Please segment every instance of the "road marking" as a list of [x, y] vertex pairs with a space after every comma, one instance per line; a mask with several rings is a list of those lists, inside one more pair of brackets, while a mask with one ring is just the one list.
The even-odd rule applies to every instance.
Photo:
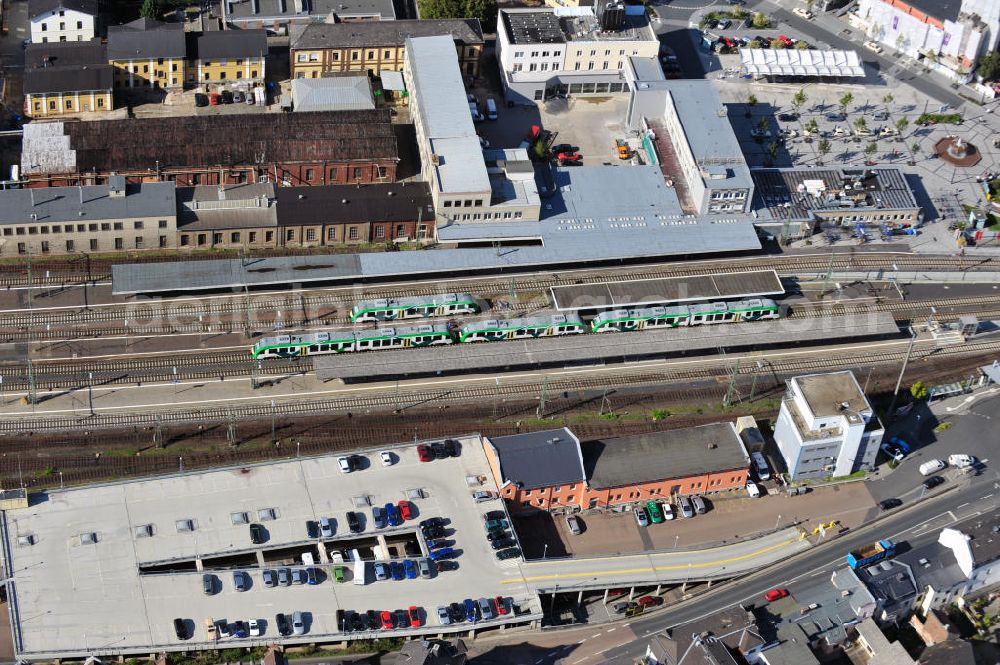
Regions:
[[613, 632], [618, 629], [617, 628], [617, 627], [613, 627], [604, 632], [609, 633]]
[[979, 498], [982, 500], [985, 500], [990, 498], [994, 495], [992, 493]]
[[970, 503], [966, 502], [968, 503], [964, 503], [958, 506], [957, 505], [957, 509], [961, 509], [965, 507], [970, 505]]
[[627, 622], [623, 624], [623, 627], [626, 627], [630, 625], [631, 623], [632, 622]]
[[590, 636], [591, 640], [593, 638], [599, 637], [602, 633], [598, 632], [600, 633], [595, 634]]

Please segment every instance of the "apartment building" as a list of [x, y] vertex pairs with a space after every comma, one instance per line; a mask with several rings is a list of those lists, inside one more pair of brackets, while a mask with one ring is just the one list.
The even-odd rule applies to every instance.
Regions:
[[130, 182], [173, 180], [180, 186], [273, 182], [280, 186], [347, 184], [394, 181], [399, 157], [396, 132], [387, 110], [307, 113], [209, 115], [81, 122], [28, 123], [23, 129], [21, 169], [23, 184], [29, 187], [102, 184], [113, 174], [126, 176]]
[[115, 69], [114, 88], [148, 88], [157, 89], [183, 87], [185, 80], [186, 42], [183, 23], [165, 23], [145, 18], [141, 18], [123, 25], [108, 27], [107, 59]]
[[266, 29], [270, 34], [288, 35], [293, 27], [309, 24], [336, 23], [364, 23], [396, 20], [393, 0], [222, 0], [223, 23], [227, 28], [240, 29]]
[[484, 42], [481, 25], [477, 19], [431, 19], [360, 23], [314, 23], [292, 29], [290, 39], [291, 78], [317, 78], [348, 73], [363, 73], [375, 78], [385, 71], [403, 71], [405, 58], [406, 37], [449, 36], [453, 38], [461, 72], [464, 76], [475, 77], [480, 75], [480, 63]]
[[99, 38], [88, 41], [29, 44], [25, 50], [25, 58], [23, 92], [25, 97], [24, 114], [32, 119], [61, 116], [83, 112], [105, 112], [113, 110], [113, 68], [107, 64], [105, 49]]
[[774, 439], [784, 459], [788, 474], [794, 480], [848, 475], [859, 470], [872, 470], [884, 430], [852, 372], [843, 371], [794, 377], [787, 382], [787, 391], [781, 405], [774, 432]]
[[172, 182], [128, 184], [122, 176], [112, 176], [106, 185], [75, 187], [58, 187], [43, 189], [0, 189], [0, 256], [72, 254], [173, 248], [176, 244], [176, 209], [175, 186]]
[[622, 5], [606, 5], [598, 16], [593, 7], [567, 7], [536, 9], [503, 9], [499, 11], [496, 48], [506, 100], [529, 105], [556, 95], [604, 95], [630, 92], [623, 78], [629, 57], [656, 58], [659, 52], [659, 42], [641, 6], [636, 7], [636, 13]]
[[229, 86], [242, 83], [249, 85], [261, 83], [266, 76], [266, 58], [268, 50], [266, 32], [259, 29], [212, 31], [188, 35], [187, 56], [189, 62], [187, 66], [187, 80], [189, 85], [208, 88], [218, 85]]
[[98, 24], [99, 12], [97, 0], [28, 0], [28, 13], [30, 33], [30, 40], [33, 44], [63, 42], [84, 42], [95, 38], [98, 34]]
[[650, 500], [674, 500], [677, 496], [701, 494], [744, 488], [748, 477], [749, 457], [732, 422], [723, 422], [703, 426], [642, 435], [581, 442], [568, 428], [484, 439], [486, 455], [501, 495], [513, 512], [541, 510], [626, 510]]

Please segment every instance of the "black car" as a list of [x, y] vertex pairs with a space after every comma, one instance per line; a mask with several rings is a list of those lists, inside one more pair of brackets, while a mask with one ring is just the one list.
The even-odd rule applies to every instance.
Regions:
[[345, 615], [345, 611], [342, 609], [338, 609], [336, 612], [336, 620], [339, 633], [340, 632], [345, 632], [346, 628]]
[[433, 442], [431, 445], [432, 452], [435, 459], [444, 459], [450, 456], [449, 455], [443, 443], [444, 442]]
[[354, 511], [348, 511], [346, 514], [347, 521], [349, 529], [352, 533], [358, 533], [362, 532], [362, 528], [359, 514]]
[[558, 144], [554, 145], [550, 148], [550, 152], [554, 154], [565, 153], [572, 153], [577, 152], [579, 148], [570, 144], [563, 143], [565, 144]]
[[422, 529], [428, 527], [442, 527], [445, 523], [443, 519], [439, 517], [432, 517], [423, 520], [419, 522], [419, 525]]
[[449, 456], [454, 457], [460, 456], [461, 450], [461, 444], [457, 441], [453, 439], [447, 439], [444, 443], [445, 449]]
[[931, 489], [945, 482], [944, 478], [940, 476], [932, 476], [923, 481], [923, 486], [927, 489]]
[[369, 610], [366, 612], [367, 626], [368, 630], [378, 630], [381, 626], [381, 622], [379, 617], [379, 613], [374, 610]]
[[799, 116], [798, 113], [782, 113], [777, 116], [780, 121], [789, 122], [798, 120]]
[[448, 560], [439, 560], [434, 563], [438, 572], [453, 571], [458, 570], [459, 565], [456, 561]]
[[254, 544], [262, 544], [267, 540], [265, 528], [260, 524], [253, 523], [249, 525], [251, 541]]
[[306, 523], [307, 533], [308, 538], [319, 538], [321, 534], [318, 522], [314, 520], [308, 520]]
[[181, 640], [185, 640], [189, 638], [185, 622], [182, 618], [175, 618], [173, 622], [175, 633], [177, 638]]
[[442, 527], [438, 526], [431, 526], [422, 528], [422, 532], [426, 540], [427, 539], [432, 539], [444, 537], [445, 531]]
[[889, 510], [897, 507], [902, 505], [902, 501], [897, 498], [889, 498], [881, 501], [879, 505], [881, 510]]
[[232, 104], [234, 100], [234, 97], [232, 92], [228, 90], [223, 90], [220, 94], [221, 100], [223, 104]]
[[276, 628], [280, 636], [286, 636], [291, 635], [292, 632], [290, 624], [286, 616], [282, 613], [278, 613], [275, 617]]
[[582, 166], [582, 161], [578, 160], [560, 160], [559, 162], [560, 166], [569, 167]]
[[516, 542], [512, 539], [508, 538], [504, 538], [506, 539], [495, 540], [491, 542], [492, 549], [496, 550], [500, 550], [515, 546]]
[[205, 107], [209, 105], [209, 100], [206, 94], [200, 93], [195, 93], [194, 98], [194, 102], [196, 107]]
[[501, 539], [507, 538], [508, 535], [506, 529], [499, 529], [494, 531], [489, 531], [486, 536], [489, 541], [495, 541]]
[[493, 510], [487, 512], [483, 514], [484, 521], [489, 520], [506, 519], [506, 514], [501, 510]]
[[349, 630], [354, 632], [366, 630], [367, 623], [366, 618], [360, 614], [355, 612], [352, 612], [349, 617], [348, 622], [349, 626]]
[[406, 610], [402, 609], [396, 609], [393, 613], [395, 624], [397, 628], [405, 628], [410, 626], [409, 616]]
[[465, 620], [466, 614], [464, 607], [461, 603], [453, 602], [447, 608], [448, 615], [453, 623], [459, 623]]

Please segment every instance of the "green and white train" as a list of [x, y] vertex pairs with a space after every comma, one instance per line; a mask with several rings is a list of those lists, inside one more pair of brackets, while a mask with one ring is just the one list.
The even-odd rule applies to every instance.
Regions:
[[325, 331], [296, 335], [280, 335], [261, 338], [252, 348], [253, 358], [297, 357], [306, 355], [329, 354], [372, 350], [420, 347], [455, 343], [454, 333], [445, 325], [420, 325], [408, 327], [385, 328], [358, 331], [348, 330]]
[[591, 332], [631, 331], [649, 328], [687, 326], [773, 319], [780, 318], [779, 306], [771, 299], [752, 299], [731, 303], [721, 302], [665, 307], [656, 307], [602, 312], [591, 319]]
[[358, 302], [351, 310], [350, 319], [354, 323], [389, 321], [405, 319], [480, 313], [480, 305], [469, 293], [446, 293], [434, 295], [408, 297], [397, 299], [370, 300]]

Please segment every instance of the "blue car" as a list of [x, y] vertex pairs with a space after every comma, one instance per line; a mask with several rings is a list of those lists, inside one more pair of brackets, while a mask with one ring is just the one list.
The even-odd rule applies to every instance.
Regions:
[[429, 549], [440, 549], [448, 546], [449, 541], [442, 539], [435, 539], [427, 541], [427, 545]]
[[910, 446], [902, 439], [899, 437], [893, 437], [889, 440], [891, 444], [895, 444], [904, 454], [910, 454], [911, 450]]
[[437, 561], [443, 559], [449, 559], [457, 556], [457, 552], [453, 548], [445, 547], [445, 548], [434, 550], [429, 553], [430, 560]]
[[386, 518], [386, 514], [383, 508], [379, 506], [372, 506], [372, 515], [375, 528], [381, 529], [386, 527], [387, 523]]
[[414, 561], [408, 559], [403, 561], [403, 565], [406, 579], [416, 579], [417, 575], [417, 568]]
[[399, 562], [392, 562], [390, 565], [392, 573], [392, 578], [397, 581], [405, 579], [405, 570], [403, 564]]
[[388, 522], [390, 526], [397, 526], [401, 525], [403, 521], [398, 509], [393, 503], [387, 503], [385, 506], [385, 510]]
[[466, 615], [466, 620], [470, 622], [475, 622], [478, 617], [478, 607], [476, 602], [471, 599], [464, 599], [464, 607]]

